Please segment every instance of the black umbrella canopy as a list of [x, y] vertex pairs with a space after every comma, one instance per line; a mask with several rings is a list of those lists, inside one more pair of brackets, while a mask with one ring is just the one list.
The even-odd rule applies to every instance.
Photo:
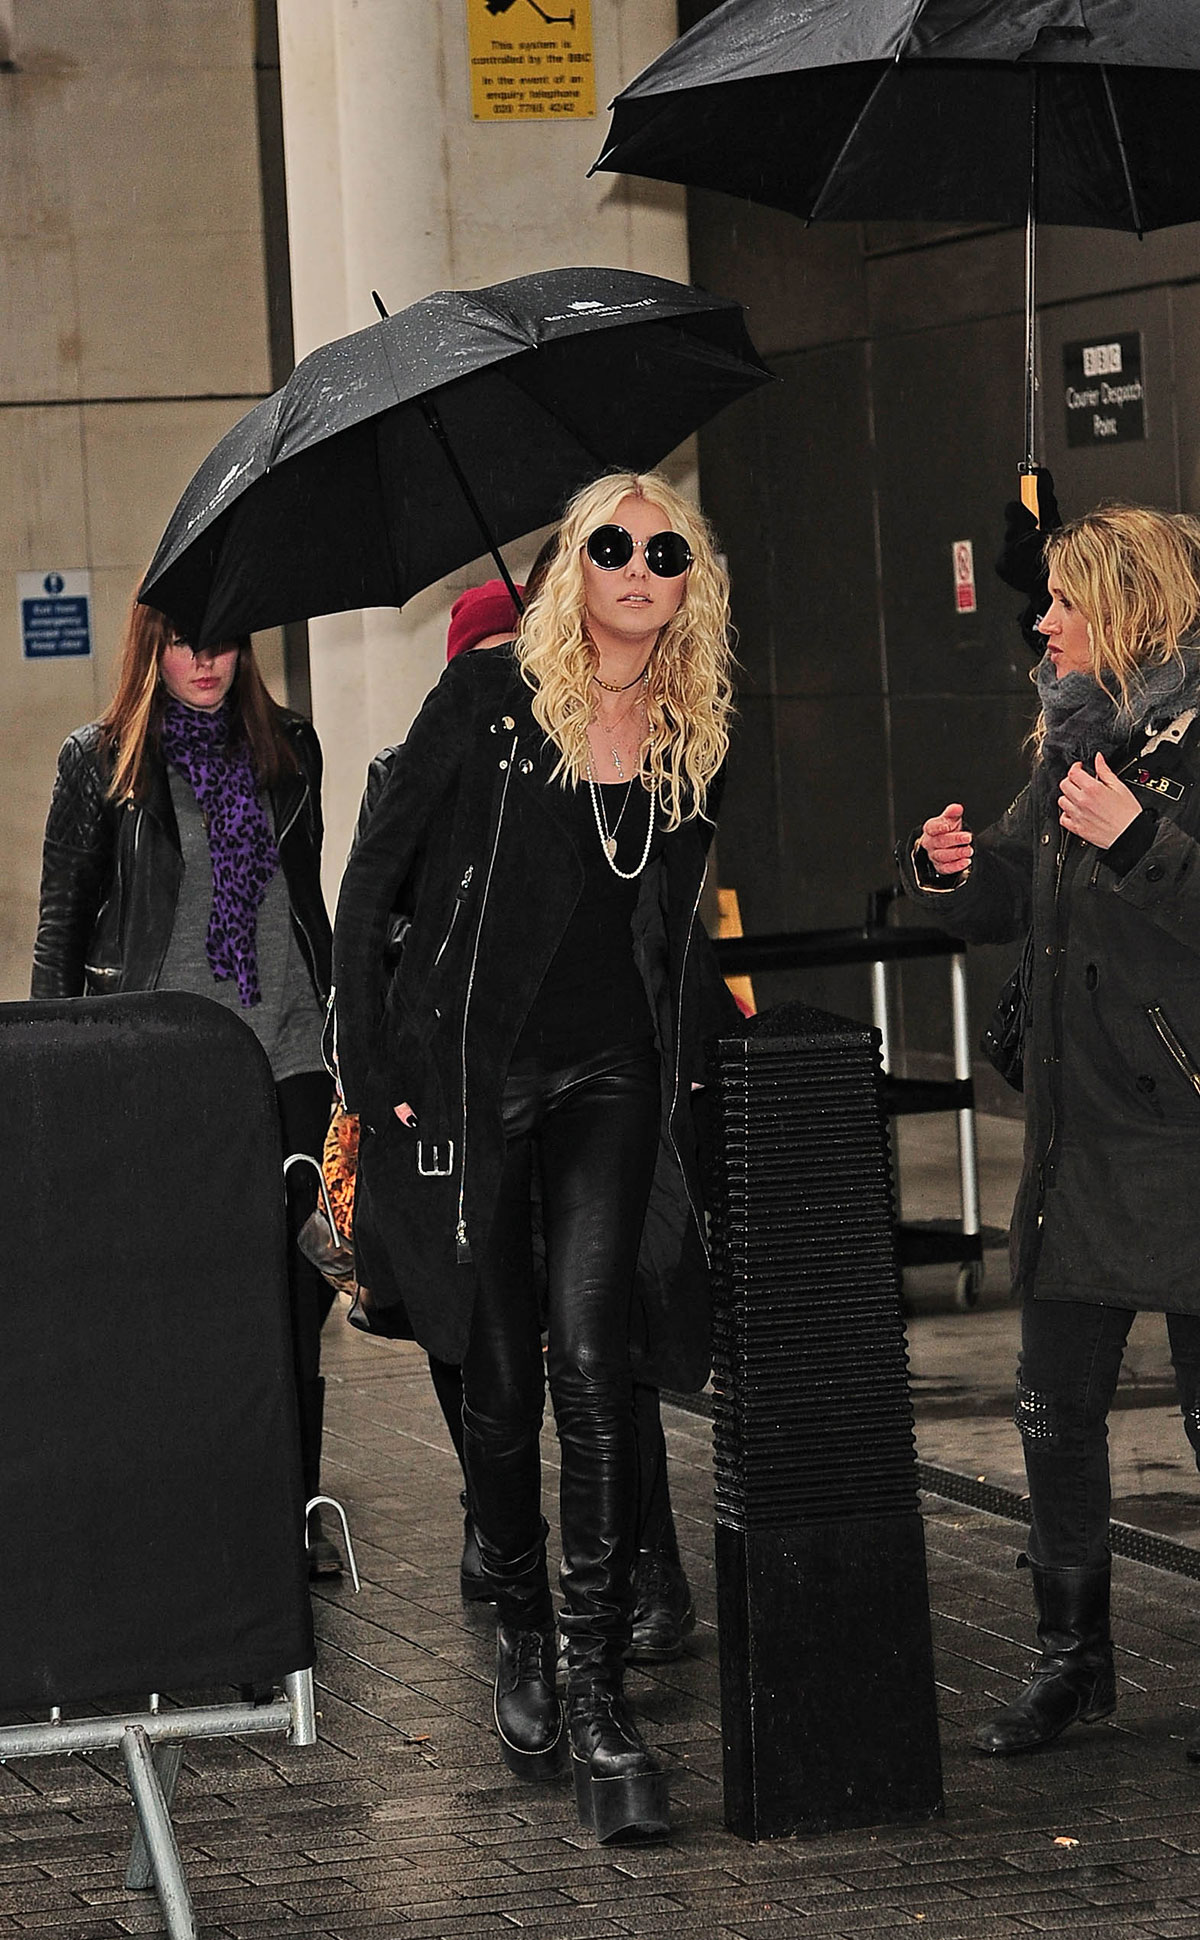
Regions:
[[[607, 468], [648, 469], [730, 401], [770, 379], [747, 336], [740, 305], [664, 279], [609, 269], [562, 269], [469, 292], [441, 292], [306, 357], [283, 387], [240, 420], [204, 461], [173, 513], [138, 597], [162, 610], [198, 645], [296, 619], [366, 606], [397, 605], [492, 545], [503, 544], [554, 518], [573, 489]], [[487, 522], [485, 533], [446, 457], [448, 443]]]
[[[1200, 217], [1200, 172], [1194, 162], [1200, 97], [1200, 5], [1174, 0], [727, 0], [639, 75], [613, 102], [611, 130], [596, 168], [725, 190], [813, 219], [981, 221], [1016, 225], [1032, 213], [1037, 220], [1143, 231]], [[1035, 154], [1030, 153], [1031, 109], [1036, 111]]]

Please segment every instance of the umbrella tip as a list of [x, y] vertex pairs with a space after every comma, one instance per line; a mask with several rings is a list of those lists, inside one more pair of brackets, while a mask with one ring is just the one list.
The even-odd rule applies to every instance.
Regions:
[[387, 320], [389, 316], [389, 312], [377, 291], [373, 289], [371, 292], [371, 296], [379, 315], [382, 320]]

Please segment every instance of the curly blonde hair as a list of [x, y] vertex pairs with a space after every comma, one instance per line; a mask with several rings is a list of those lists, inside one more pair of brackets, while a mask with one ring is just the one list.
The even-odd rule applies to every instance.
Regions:
[[1200, 523], [1186, 514], [1169, 514], [1147, 507], [1108, 503], [1072, 521], [1050, 535], [1045, 546], [1046, 565], [1067, 598], [1088, 623], [1092, 678], [1118, 690], [1122, 707], [1128, 708], [1139, 670], [1178, 658], [1180, 644], [1200, 625]]
[[564, 786], [576, 787], [587, 775], [590, 757], [587, 730], [597, 708], [592, 681], [601, 662], [588, 634], [582, 548], [594, 528], [612, 521], [622, 500], [633, 495], [661, 508], [672, 528], [685, 536], [692, 553], [683, 601], [660, 633], [649, 660], [645, 701], [649, 729], [642, 753], [642, 783], [658, 796], [668, 829], [704, 812], [708, 788], [727, 755], [732, 704], [728, 579], [706, 520], [660, 473], [617, 472], [604, 475], [574, 494], [559, 525], [557, 546], [539, 590], [523, 616], [516, 652], [523, 677], [534, 692], [533, 714], [560, 754], [554, 772]]

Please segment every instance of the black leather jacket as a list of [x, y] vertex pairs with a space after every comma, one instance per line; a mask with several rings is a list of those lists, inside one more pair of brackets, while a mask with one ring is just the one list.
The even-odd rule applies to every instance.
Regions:
[[[34, 999], [155, 989], [171, 936], [182, 873], [180, 842], [165, 762], [154, 757], [146, 800], [115, 803], [106, 794], [112, 761], [101, 750], [99, 725], [94, 723], [72, 732], [61, 749], [45, 834], [39, 914], [31, 988]], [[300, 766], [270, 789], [270, 802], [294, 930], [320, 1003], [325, 1004], [330, 986], [331, 934], [320, 883], [322, 754], [315, 731], [303, 717], [286, 712], [282, 725]]]

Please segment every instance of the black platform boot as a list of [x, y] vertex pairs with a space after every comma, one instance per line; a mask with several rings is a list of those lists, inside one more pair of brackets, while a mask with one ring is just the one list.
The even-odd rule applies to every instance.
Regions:
[[519, 1778], [538, 1780], [554, 1776], [560, 1767], [563, 1738], [562, 1710], [555, 1688], [556, 1643], [552, 1621], [545, 1628], [511, 1627], [500, 1621], [497, 1628], [497, 1664], [494, 1694], [494, 1716], [504, 1764]]
[[553, 1776], [559, 1768], [563, 1737], [562, 1709], [555, 1687], [556, 1632], [546, 1571], [544, 1538], [535, 1551], [504, 1573], [489, 1570], [483, 1554], [481, 1579], [497, 1606], [497, 1645], [494, 1716], [503, 1762], [518, 1778], [538, 1780]]
[[1110, 1565], [1053, 1569], [1030, 1562], [1038, 1619], [1038, 1638], [1042, 1651], [1030, 1681], [1011, 1703], [975, 1731], [974, 1744], [981, 1752], [1004, 1755], [1035, 1749], [1054, 1740], [1073, 1722], [1093, 1723], [1110, 1715], [1116, 1708], [1115, 1674], [1109, 1622]]
[[625, 1654], [628, 1662], [653, 1664], [673, 1661], [683, 1654], [686, 1638], [695, 1627], [695, 1610], [690, 1588], [676, 1549], [674, 1555], [663, 1549], [643, 1549], [638, 1552], [633, 1575], [634, 1604], [630, 1642]]
[[669, 1800], [667, 1776], [643, 1740], [624, 1695], [619, 1671], [592, 1673], [585, 1683], [573, 1674], [568, 1688], [567, 1719], [576, 1802], [581, 1825], [593, 1829], [599, 1844], [663, 1839], [669, 1834]]

